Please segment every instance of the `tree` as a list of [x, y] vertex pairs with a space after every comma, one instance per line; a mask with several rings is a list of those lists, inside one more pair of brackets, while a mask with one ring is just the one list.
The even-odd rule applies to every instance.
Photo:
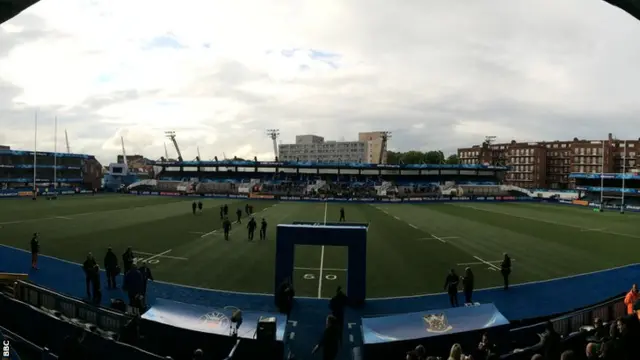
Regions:
[[400, 164], [400, 160], [402, 153], [398, 152], [391, 151], [387, 151], [387, 164], [396, 165]]
[[452, 164], [457, 165], [455, 164], [460, 164], [460, 160], [457, 154], [453, 154], [449, 156], [446, 161], [447, 164]]
[[439, 151], [430, 151], [425, 153], [424, 157], [425, 159], [425, 163], [430, 164], [443, 164], [445, 160], [445, 156], [444, 156], [443, 152], [438, 150]]
[[404, 152], [387, 151], [387, 164], [395, 165], [402, 164], [458, 164], [460, 163], [457, 155], [453, 154], [448, 157], [447, 158], [442, 151], [438, 150], [423, 152], [415, 150]]
[[403, 153], [400, 159], [401, 159], [402, 163], [407, 164], [420, 164], [424, 162], [425, 162], [425, 153], [418, 151], [409, 151], [404, 153]]

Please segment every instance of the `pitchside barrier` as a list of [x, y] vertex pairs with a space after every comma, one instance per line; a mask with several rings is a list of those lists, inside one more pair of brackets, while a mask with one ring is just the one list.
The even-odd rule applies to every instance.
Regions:
[[401, 198], [379, 197], [356, 198], [340, 197], [331, 197], [321, 198], [301, 196], [284, 196], [261, 194], [189, 194], [174, 192], [133, 191], [132, 191], [128, 194], [134, 195], [153, 196], [179, 196], [194, 197], [217, 198], [240, 199], [283, 201], [330, 202], [370, 203], [402, 203], [431, 202], [449, 202], [478, 201], [485, 201], [489, 202], [494, 201], [500, 202], [529, 201], [541, 202], [542, 201], [557, 202], [557, 200], [544, 199], [525, 196], [518, 197], [514, 196], [473, 197], [457, 196], [429, 197], [405, 197]]
[[[52, 191], [46, 192], [42, 190], [38, 191], [37, 196], [66, 195], [72, 195], [89, 194], [94, 193], [90, 190], [70, 189], [65, 189], [61, 190], [58, 190], [55, 192]], [[0, 198], [25, 197], [31, 198], [33, 196], [33, 192], [29, 190], [0, 190]]]

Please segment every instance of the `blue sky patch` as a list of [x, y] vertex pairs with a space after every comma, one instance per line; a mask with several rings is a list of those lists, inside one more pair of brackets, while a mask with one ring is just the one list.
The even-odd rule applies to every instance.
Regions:
[[165, 48], [174, 49], [182, 49], [185, 47], [181, 43], [171, 36], [169, 35], [159, 36], [154, 38], [150, 41], [143, 47], [146, 49]]

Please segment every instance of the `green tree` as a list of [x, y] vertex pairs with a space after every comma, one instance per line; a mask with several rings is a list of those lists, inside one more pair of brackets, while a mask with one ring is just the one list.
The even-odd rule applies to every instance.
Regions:
[[400, 164], [420, 164], [424, 163], [429, 164], [459, 164], [459, 160], [456, 154], [452, 155], [447, 158], [443, 152], [439, 150], [436, 150], [425, 152], [414, 150], [404, 152], [387, 151], [387, 164], [397, 165]]
[[425, 155], [423, 152], [417, 151], [410, 151], [403, 153], [400, 159], [401, 159], [402, 163], [407, 164], [420, 164], [424, 162], [425, 160]]
[[453, 154], [449, 156], [446, 161], [447, 164], [460, 164], [460, 160], [457, 154]]
[[387, 164], [396, 165], [400, 164], [400, 161], [402, 154], [403, 153], [391, 151], [387, 151]]
[[445, 157], [442, 151], [436, 150], [438, 151], [430, 151], [426, 153], [425, 154], [425, 163], [430, 164], [440, 164], [444, 163], [445, 159]]

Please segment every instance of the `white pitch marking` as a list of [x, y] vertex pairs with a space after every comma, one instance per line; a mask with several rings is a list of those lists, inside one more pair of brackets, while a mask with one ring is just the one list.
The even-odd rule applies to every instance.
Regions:
[[294, 331], [293, 333], [292, 331], [289, 336], [289, 339], [292, 340], [294, 339], [295, 335]]
[[474, 256], [474, 258], [487, 265], [492, 268], [493, 268], [497, 270], [501, 270], [500, 268], [493, 264], [489, 262], [484, 260], [481, 258], [477, 256]]
[[[318, 292], [317, 298], [321, 299], [322, 291], [323, 270], [324, 262], [325, 246], [322, 246], [321, 251], [321, 255], [319, 271], [319, 275]], [[325, 202], [324, 217], [324, 225], [326, 225], [327, 221], [328, 202]]]
[[[157, 257], [163, 258], [179, 260], [188, 260], [187, 258], [181, 257], [169, 256], [165, 255], [162, 255]], [[150, 255], [154, 255], [156, 254], [146, 252], [138, 251], [134, 251], [134, 254]]]
[[203, 235], [207, 233], [203, 232], [197, 232], [193, 231], [195, 232], [189, 232], [190, 234], [194, 234]]
[[389, 213], [385, 210], [383, 210], [383, 212], [384, 214], [389, 215]]
[[415, 229], [418, 229], [418, 227], [412, 224], [408, 224], [409, 226]]
[[393, 217], [397, 220], [402, 220], [397, 216], [395, 216]]
[[[316, 271], [320, 270], [320, 268], [304, 267], [294, 267], [295, 270], [307, 270]], [[347, 269], [335, 268], [323, 268], [324, 271], [347, 271]]]
[[596, 229], [582, 229], [579, 231], [584, 232], [602, 232], [606, 230], [606, 228], [598, 228]]
[[351, 333], [349, 336], [349, 341], [353, 343], [354, 341], [354, 337]]
[[54, 218], [59, 219], [70, 220], [74, 220], [72, 218], [63, 216], [57, 216]]
[[146, 262], [150, 262], [148, 261], [151, 260], [155, 258], [163, 256], [172, 251], [171, 249], [170, 249], [166, 251], [156, 255], [154, 255], [150, 257], [145, 259]]
[[0, 223], [0, 225], [6, 225], [17, 224], [25, 222], [23, 221], [12, 221], [8, 222], [4, 222]]
[[[463, 207], [481, 211], [499, 214], [517, 218], [535, 221], [547, 223], [554, 225], [569, 227], [577, 229], [584, 230], [585, 228], [580, 226], [564, 223], [537, 218], [518, 215], [506, 213], [504, 212], [491, 210], [469, 205], [464, 205], [460, 203], [455, 204], [449, 203], [444, 204], [455, 206]], [[601, 232], [605, 234], [627, 237], [633, 238], [640, 239], [640, 236], [636, 235], [629, 234], [609, 231], [603, 230], [598, 230], [600, 231], [594, 229], [593, 231]]]
[[[459, 266], [472, 265], [480, 265], [488, 263], [496, 264], [502, 262], [502, 260], [498, 260], [494, 261], [478, 262], [472, 262], [460, 263], [456, 264]], [[514, 260], [516, 259], [511, 259], [512, 262], [516, 261]]]
[[443, 243], [446, 243], [446, 239], [445, 241], [444, 239], [434, 235], [431, 235], [432, 238], [437, 240]]
[[217, 228], [216, 230], [214, 230], [208, 233], [206, 233], [202, 235], [201, 234], [201, 238], [204, 238], [208, 236], [216, 233], [217, 232]]

